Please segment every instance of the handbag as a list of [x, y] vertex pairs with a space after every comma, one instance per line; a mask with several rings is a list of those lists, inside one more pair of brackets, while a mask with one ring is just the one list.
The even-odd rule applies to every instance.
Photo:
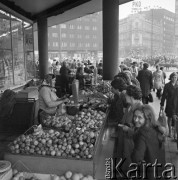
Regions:
[[169, 131], [168, 126], [167, 119], [165, 114], [163, 110], [160, 110], [159, 115], [157, 122], [158, 125], [161, 132], [166, 136], [167, 136]]
[[149, 93], [148, 97], [148, 101], [151, 102], [153, 102], [153, 97], [151, 93]]

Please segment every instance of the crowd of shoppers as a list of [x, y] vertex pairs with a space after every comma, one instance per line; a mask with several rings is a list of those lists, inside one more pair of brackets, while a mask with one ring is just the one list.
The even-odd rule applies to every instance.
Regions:
[[[177, 73], [171, 73], [169, 78], [170, 82], [166, 83], [165, 81], [166, 77], [166, 73], [164, 72], [164, 68], [157, 65], [155, 71], [149, 70], [149, 64], [142, 62], [138, 66], [135, 61], [130, 67], [127, 66], [123, 63], [121, 63], [118, 74], [114, 78], [111, 84], [113, 90], [114, 96], [113, 102], [111, 104], [111, 109], [112, 117], [116, 118], [117, 123], [118, 127], [117, 131], [117, 137], [118, 139], [116, 149], [117, 147], [117, 159], [121, 158], [125, 160], [122, 166], [122, 170], [125, 172], [128, 172], [131, 163], [135, 163], [140, 164], [144, 163], [149, 164], [153, 164], [156, 160], [164, 166], [165, 164], [165, 151], [164, 146], [166, 138], [164, 137], [168, 136], [171, 138], [177, 139], [178, 125], [176, 125], [178, 120], [178, 92]], [[149, 103], [151, 102], [150, 99], [154, 91], [156, 91], [156, 95], [160, 103], [160, 113], [165, 111], [167, 118], [164, 123], [162, 122], [160, 123], [153, 109]], [[155, 179], [153, 169], [150, 168], [147, 173], [147, 179], [151, 180]], [[161, 176], [162, 169], [157, 173]], [[164, 106], [166, 100], [166, 106]], [[119, 175], [117, 178], [119, 179]], [[177, 142], [178, 145], [178, 139]]]
[[[140, 164], [144, 163], [153, 165], [156, 160], [164, 166], [165, 164], [165, 153], [164, 144], [166, 133], [166, 127], [163, 123], [159, 123], [156, 118], [155, 113], [151, 106], [149, 104], [151, 95], [155, 89], [158, 100], [161, 100], [160, 105], [160, 111], [165, 111], [167, 118], [168, 116], [169, 137], [173, 136], [176, 140], [176, 135], [178, 115], [177, 107], [178, 105], [178, 94], [177, 73], [172, 73], [169, 78], [170, 82], [165, 84], [166, 75], [163, 68], [157, 65], [155, 71], [149, 70], [149, 64], [141, 62], [139, 65], [134, 61], [129, 68], [123, 62], [118, 69], [118, 72], [111, 83], [112, 91], [114, 95], [110, 102], [110, 107], [109, 118], [114, 120], [118, 140], [117, 143], [117, 158], [126, 159], [122, 170], [127, 171], [131, 163], [135, 163]], [[95, 72], [95, 66], [89, 62], [81, 64], [74, 61], [70, 65], [66, 62], [63, 62], [60, 69], [54, 68], [56, 77], [62, 77], [61, 83], [67, 90], [70, 74], [74, 72], [75, 78], [79, 80], [79, 85], [80, 89], [83, 89], [87, 78]], [[48, 77], [46, 78], [43, 85], [40, 90], [41, 98], [41, 111], [51, 110], [55, 111], [56, 107], [63, 103], [63, 100], [57, 99], [50, 100], [45, 97], [44, 92], [49, 94], [53, 93], [53, 89], [49, 85]], [[154, 175], [152, 169], [148, 171], [148, 179], [154, 179]], [[98, 66], [98, 76], [103, 74], [101, 62]], [[44, 102], [47, 104], [48, 108], [44, 108]], [[166, 106], [164, 110], [165, 100], [166, 102]], [[54, 77], [51, 77], [51, 82]]]

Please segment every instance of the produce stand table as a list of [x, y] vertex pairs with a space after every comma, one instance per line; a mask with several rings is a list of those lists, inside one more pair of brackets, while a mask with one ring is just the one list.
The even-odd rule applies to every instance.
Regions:
[[4, 159], [9, 161], [13, 164], [14, 164], [18, 161], [20, 161], [31, 170], [31, 172], [35, 173], [50, 174], [55, 174], [59, 175], [63, 174], [67, 171], [69, 170], [73, 172], [79, 172], [85, 175], [91, 175], [95, 177], [96, 170], [98, 162], [98, 159], [100, 155], [102, 146], [102, 141], [106, 124], [107, 118], [107, 114], [106, 117], [100, 130], [99, 134], [95, 143], [95, 147], [93, 157], [92, 159], [82, 159], [68, 158], [52, 156], [31, 155], [23, 154], [13, 154], [9, 152], [5, 153], [4, 158]]
[[[55, 174], [60, 175], [64, 173], [68, 170], [72, 171], [73, 172], [80, 172], [83, 174], [88, 174], [93, 175], [94, 167], [94, 162], [91, 160], [87, 160], [65, 159], [56, 157], [46, 156], [38, 156], [32, 155], [34, 156], [27, 155], [23, 155], [17, 154], [19, 155], [8, 153], [6, 153], [4, 157], [4, 159], [9, 161], [13, 164], [20, 160], [24, 164], [34, 173], [51, 174]], [[22, 169], [18, 169], [19, 171]]]

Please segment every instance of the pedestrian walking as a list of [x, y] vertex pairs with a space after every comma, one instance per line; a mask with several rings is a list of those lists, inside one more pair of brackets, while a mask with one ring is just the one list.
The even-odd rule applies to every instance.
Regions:
[[152, 72], [149, 70], [148, 69], [149, 66], [148, 63], [144, 63], [143, 65], [143, 69], [138, 72], [138, 76], [137, 78], [140, 83], [140, 85], [142, 92], [142, 100], [143, 104], [148, 104], [149, 97], [148, 99], [148, 97], [151, 92], [151, 90], [153, 87]]
[[[161, 110], [164, 110], [164, 103], [166, 99], [166, 104], [165, 111], [166, 115], [168, 118], [169, 137], [171, 137], [173, 133], [173, 135], [175, 140], [175, 123], [173, 119], [172, 120], [173, 112], [173, 96], [175, 92], [175, 89], [178, 88], [177, 77], [177, 73], [173, 72], [175, 73], [171, 73], [169, 78], [170, 82], [166, 83], [164, 88], [163, 93], [161, 100], [160, 106]], [[173, 132], [172, 132], [172, 128], [173, 130]]]
[[158, 98], [159, 100], [161, 97], [162, 89], [164, 84], [164, 80], [163, 73], [160, 69], [160, 66], [158, 65], [156, 65], [156, 71], [153, 72], [153, 83], [154, 89], [156, 89], [157, 90], [156, 95]]
[[165, 86], [166, 74], [164, 70], [164, 67], [162, 65], [160, 68], [161, 71], [162, 69], [164, 81], [164, 84]]

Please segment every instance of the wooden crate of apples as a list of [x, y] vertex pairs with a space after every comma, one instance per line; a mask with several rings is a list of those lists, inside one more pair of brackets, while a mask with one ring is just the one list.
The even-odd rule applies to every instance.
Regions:
[[49, 156], [53, 156], [65, 158], [90, 159], [92, 159], [94, 154], [95, 146], [96, 141], [99, 134], [99, 131], [83, 131], [83, 129], [78, 129], [73, 127], [67, 132], [53, 130], [55, 129], [46, 130], [44, 131], [41, 127], [39, 131], [35, 129], [33, 133], [21, 135], [12, 142], [9, 144], [9, 148], [11, 152], [11, 153], [20, 154], [34, 155]]
[[85, 108], [83, 109], [76, 115], [75, 114], [74, 126], [82, 129], [82, 131], [94, 129], [95, 130], [99, 130], [101, 128], [106, 117], [106, 113], [102, 112], [103, 111], [98, 111], [90, 108], [86, 109]]
[[43, 114], [41, 114], [41, 122], [44, 127], [51, 128], [56, 128], [65, 129], [66, 127], [70, 127], [72, 123], [72, 121], [74, 118], [75, 117], [71, 116], [65, 114], [60, 116], [55, 116], [49, 115], [45, 113]]

